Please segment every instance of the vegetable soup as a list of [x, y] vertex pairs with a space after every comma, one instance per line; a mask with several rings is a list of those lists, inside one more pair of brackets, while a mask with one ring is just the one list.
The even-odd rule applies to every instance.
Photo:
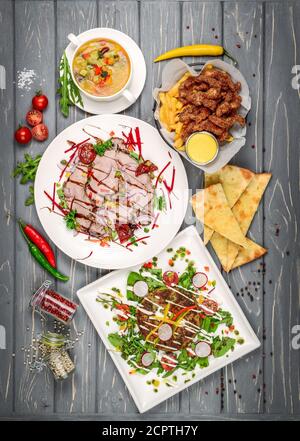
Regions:
[[81, 88], [88, 93], [92, 95], [105, 97], [114, 95], [122, 89], [128, 81], [130, 74], [131, 67], [129, 58], [127, 53], [122, 46], [114, 41], [106, 39], [95, 39], [87, 42], [79, 48], [74, 58], [73, 67], [73, 71], [75, 79]]

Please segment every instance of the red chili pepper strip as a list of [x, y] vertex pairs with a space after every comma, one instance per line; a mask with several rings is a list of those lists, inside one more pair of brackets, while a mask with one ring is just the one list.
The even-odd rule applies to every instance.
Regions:
[[152, 229], [151, 227], [152, 231], [155, 227], [158, 227], [157, 222], [158, 218], [160, 214], [161, 213], [157, 213], [155, 218], [153, 222]]
[[136, 243], [146, 239], [150, 237], [149, 235], [147, 236], [146, 236], [139, 238], [134, 241], [127, 244], [126, 247], [127, 248], [135, 244]]
[[164, 179], [164, 184], [168, 192], [171, 193], [173, 191], [175, 179], [175, 167], [173, 166], [172, 178], [171, 185], [172, 186], [168, 186], [168, 185]]
[[137, 126], [135, 129], [136, 141], [136, 143], [138, 148], [139, 154], [139, 159], [142, 158], [143, 158], [142, 153], [142, 144], [140, 134], [139, 128]]
[[69, 151], [74, 150], [74, 149], [79, 147], [83, 144], [90, 140], [90, 138], [89, 138], [85, 140], [80, 142], [81, 143], [75, 144], [77, 143], [73, 143], [71, 147], [65, 151], [64, 152], [64, 153], [68, 153]]
[[56, 262], [54, 253], [51, 247], [44, 237], [32, 226], [28, 224], [24, 224], [26, 223], [21, 219], [20, 218], [19, 222], [23, 229], [26, 235], [38, 248], [44, 255], [53, 268], [56, 268]]
[[159, 180], [164, 171], [168, 168], [171, 163], [171, 161], [169, 161], [163, 169], [162, 169], [157, 177], [155, 185], [155, 189], [157, 187]]
[[176, 321], [177, 318], [184, 313], [189, 311], [195, 308], [196, 306], [194, 305], [192, 306], [186, 307], [177, 312], [172, 318], [172, 321]]
[[90, 139], [89, 137], [87, 140], [83, 141], [76, 145], [71, 148], [72, 150], [75, 149], [75, 150], [71, 155], [69, 159], [69, 160], [64, 168], [61, 173], [59, 178], [59, 182], [61, 180], [65, 172], [65, 171], [69, 165], [70, 165], [74, 158], [80, 146], [84, 143]]

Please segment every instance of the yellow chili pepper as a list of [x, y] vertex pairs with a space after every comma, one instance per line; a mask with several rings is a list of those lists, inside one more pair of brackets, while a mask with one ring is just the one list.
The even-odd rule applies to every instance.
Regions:
[[155, 62], [161, 61], [173, 58], [188, 56], [220, 56], [225, 55], [229, 58], [236, 64], [237, 64], [236, 60], [221, 46], [217, 45], [203, 44], [194, 44], [196, 45], [185, 46], [173, 49], [157, 57], [154, 61]]

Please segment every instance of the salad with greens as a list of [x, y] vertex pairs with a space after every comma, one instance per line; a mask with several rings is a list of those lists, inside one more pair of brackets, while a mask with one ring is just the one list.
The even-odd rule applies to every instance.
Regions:
[[[195, 375], [195, 370], [206, 368], [214, 358], [228, 356], [229, 352], [235, 349], [236, 344], [242, 344], [243, 340], [234, 325], [231, 313], [221, 307], [215, 297], [216, 282], [209, 279], [209, 268], [205, 267], [198, 272], [195, 262], [189, 259], [189, 250], [179, 246], [177, 250], [167, 249], [171, 256], [168, 260], [168, 268], [165, 272], [159, 265], [156, 257], [145, 263], [136, 271], [132, 271], [128, 274], [127, 281], [126, 293], [122, 293], [118, 288], [112, 288], [110, 292], [104, 292], [98, 293], [97, 301], [113, 312], [113, 321], [117, 326], [117, 331], [109, 333], [108, 338], [112, 346], [129, 365], [131, 374], [141, 374], [145, 375], [151, 372], [162, 379], [171, 378], [170, 386], [177, 381], [177, 375]], [[184, 271], [175, 271], [177, 261], [184, 261]], [[191, 377], [185, 380], [190, 381]]]

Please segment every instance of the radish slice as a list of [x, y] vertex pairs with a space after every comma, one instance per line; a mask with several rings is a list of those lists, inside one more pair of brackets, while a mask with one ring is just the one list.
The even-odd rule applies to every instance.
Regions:
[[193, 276], [192, 280], [192, 284], [193, 282], [194, 287], [199, 289], [203, 287], [207, 284], [208, 280], [208, 278], [206, 274], [202, 272], [198, 272]]
[[148, 367], [153, 363], [154, 359], [154, 355], [152, 353], [148, 352], [144, 352], [144, 354], [142, 356], [141, 361], [144, 367]]
[[141, 280], [136, 282], [133, 287], [133, 293], [137, 296], [143, 298], [141, 297], [145, 297], [148, 293], [148, 286], [146, 282]]
[[168, 341], [172, 336], [172, 329], [170, 325], [166, 323], [162, 324], [158, 330], [158, 335], [160, 339], [160, 340], [164, 341]]
[[211, 353], [211, 348], [210, 344], [204, 341], [201, 341], [197, 343], [195, 347], [195, 352], [198, 357], [203, 358], [209, 356]]

